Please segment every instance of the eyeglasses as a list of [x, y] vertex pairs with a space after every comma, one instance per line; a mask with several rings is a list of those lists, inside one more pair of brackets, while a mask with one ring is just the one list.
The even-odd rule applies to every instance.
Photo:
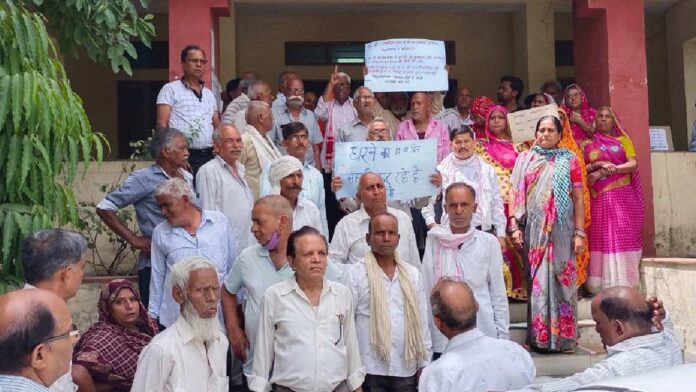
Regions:
[[385, 134], [389, 132], [390, 131], [386, 128], [374, 128], [370, 130], [369, 129], [369, 133], [376, 134]]
[[292, 140], [296, 141], [298, 140], [302, 141], [306, 141], [309, 139], [308, 135], [304, 134], [295, 134], [288, 137], [288, 140]]
[[304, 89], [294, 88], [290, 88], [292, 89], [288, 89], [288, 92], [296, 94], [304, 94]]
[[200, 64], [204, 65], [208, 63], [208, 60], [204, 59], [189, 59], [186, 61], [196, 64]]
[[68, 332], [58, 335], [47, 338], [37, 343], [35, 346], [48, 343], [66, 338], [72, 338], [78, 340], [80, 336], [79, 330], [76, 324], [71, 324], [71, 328]]

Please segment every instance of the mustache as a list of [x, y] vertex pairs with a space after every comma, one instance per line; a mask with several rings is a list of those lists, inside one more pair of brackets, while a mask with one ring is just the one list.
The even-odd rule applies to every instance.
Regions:
[[293, 190], [298, 190], [300, 191], [304, 190], [302, 186], [291, 186], [286, 189]]

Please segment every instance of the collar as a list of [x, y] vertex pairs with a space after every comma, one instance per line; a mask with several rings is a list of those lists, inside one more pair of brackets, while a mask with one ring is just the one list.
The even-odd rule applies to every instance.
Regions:
[[[284, 283], [285, 283], [282, 287], [280, 294], [284, 296], [289, 294], [293, 292], [297, 293], [298, 295], [309, 302], [304, 292], [299, 286], [295, 277], [285, 280]], [[322, 292], [320, 298], [322, 298], [329, 293], [333, 293], [334, 295], [338, 295], [334, 284], [333, 284], [324, 277], [323, 282]]]
[[[288, 106], [287, 108], [287, 104], [286, 104], [282, 106], [282, 109], [281, 114], [286, 113], [290, 116], [290, 112]], [[300, 115], [301, 117], [305, 116], [308, 111], [304, 106], [300, 106]]]
[[448, 352], [458, 347], [478, 339], [485, 336], [477, 327], [474, 328], [459, 334], [454, 337], [450, 339], [445, 348], [444, 352]]
[[[197, 338], [197, 337], [194, 333], [192, 328], [188, 321], [180, 314], [177, 320], [173, 326], [178, 334], [181, 338], [183, 344], [187, 344]], [[215, 340], [219, 341], [220, 337], [216, 335]]]
[[[223, 158], [216, 154], [214, 159], [223, 167], [227, 169], [228, 169], [232, 166], [223, 159]], [[236, 161], [235, 162], [235, 167], [237, 170], [240, 176], [244, 176], [245, 172], [245, 168], [243, 164], [241, 164], [238, 160]]]
[[270, 252], [261, 245], [257, 243], [258, 244], [252, 245], [256, 247], [256, 253], [259, 259], [263, 262], [269, 263], [269, 265], [279, 273], [287, 269], [290, 269], [290, 265], [287, 261], [280, 269], [276, 269], [270, 256]]
[[[197, 233], [208, 221], [212, 224], [216, 224], [215, 218], [211, 215], [209, 211], [196, 207], [201, 213], [201, 221], [196, 231]], [[185, 231], [179, 226], [174, 227], [170, 225], [168, 221], [165, 220], [169, 226], [169, 231], [170, 233], [174, 233], [176, 229], [178, 229], [182, 231]]]
[[[4, 385], [9, 387], [13, 390], [17, 390], [44, 391], [51, 391], [47, 387], [32, 380], [26, 377], [21, 376], [1, 374], [0, 377], [0, 385]], [[16, 389], [18, 387], [22, 388]]]
[[608, 357], [623, 352], [631, 351], [642, 348], [658, 347], [664, 345], [664, 332], [659, 332], [635, 337], [627, 339], [612, 346], [606, 347]]
[[[186, 78], [182, 77], [179, 79], [183, 85], [187, 88], [190, 88], [188, 84], [185, 81], [185, 79]], [[199, 79], [198, 83], [202, 86], [206, 85], [205, 84], [205, 81], [203, 79]]]

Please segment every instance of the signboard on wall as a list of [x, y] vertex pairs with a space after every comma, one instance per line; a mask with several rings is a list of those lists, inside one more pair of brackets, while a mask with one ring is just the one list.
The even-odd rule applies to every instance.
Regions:
[[673, 142], [671, 128], [670, 126], [650, 126], [649, 130], [650, 136], [650, 145], [651, 151], [674, 151], [674, 147]]

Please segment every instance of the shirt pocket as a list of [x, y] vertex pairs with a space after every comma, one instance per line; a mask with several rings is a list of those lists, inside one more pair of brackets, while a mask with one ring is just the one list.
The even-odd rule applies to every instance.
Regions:
[[323, 317], [319, 324], [320, 335], [319, 338], [329, 344], [337, 346], [341, 346], [345, 345], [345, 332], [346, 315], [331, 314]]

